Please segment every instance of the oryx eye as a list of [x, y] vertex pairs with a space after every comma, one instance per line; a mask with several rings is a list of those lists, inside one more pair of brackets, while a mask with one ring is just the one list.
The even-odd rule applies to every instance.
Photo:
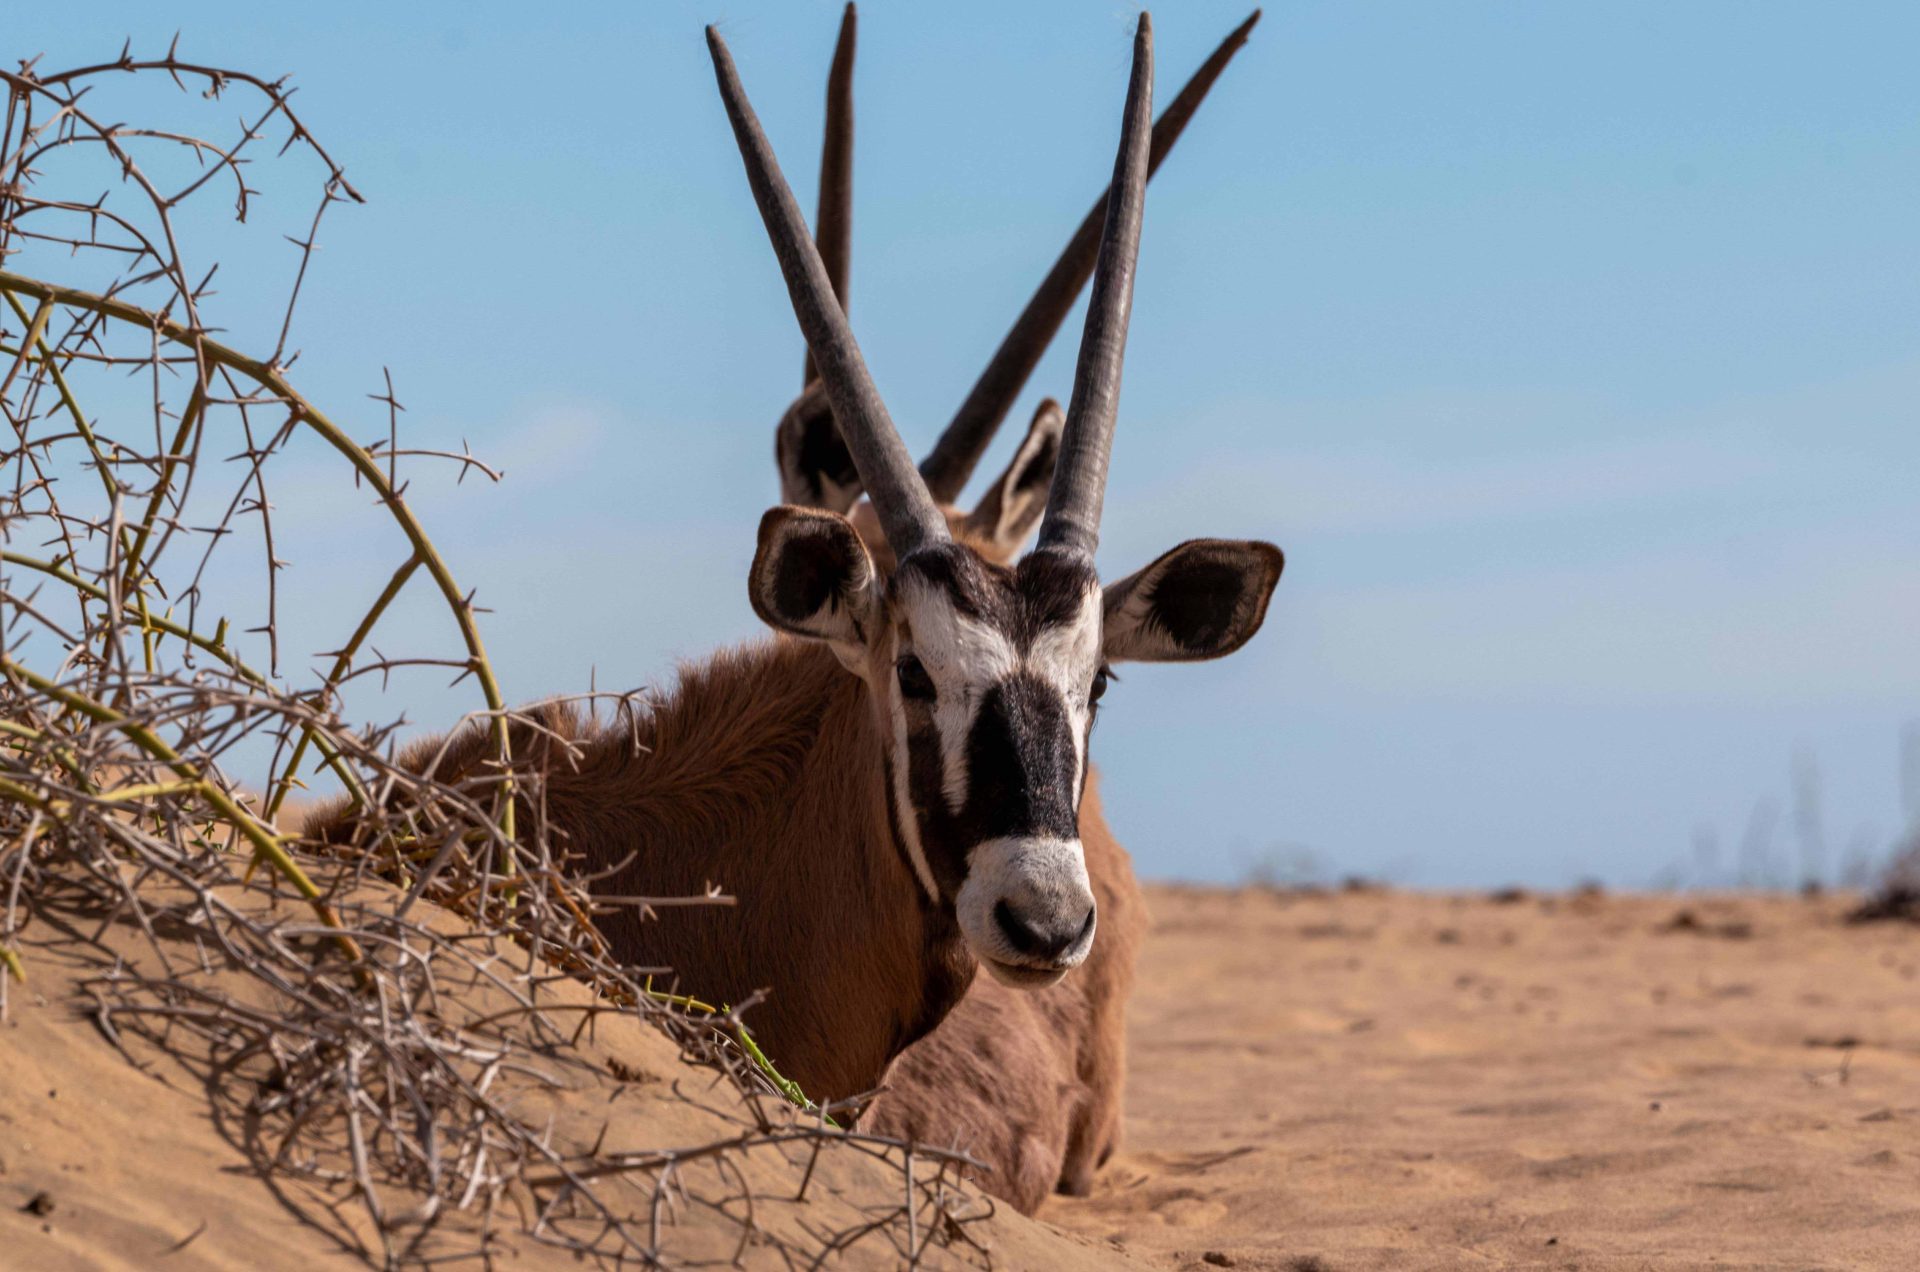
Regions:
[[1110, 678], [1110, 670], [1102, 665], [1096, 672], [1089, 691], [1088, 699], [1089, 703], [1097, 703], [1106, 692]]
[[937, 694], [933, 681], [918, 658], [910, 655], [899, 660], [895, 666], [901, 694], [904, 699], [922, 701], [932, 701]]

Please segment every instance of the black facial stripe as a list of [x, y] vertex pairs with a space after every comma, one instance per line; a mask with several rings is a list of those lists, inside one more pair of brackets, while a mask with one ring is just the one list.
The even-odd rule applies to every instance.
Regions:
[[1078, 807], [1085, 785], [1085, 768], [1077, 764], [1073, 723], [1056, 690], [1035, 676], [1020, 674], [991, 687], [982, 700], [965, 744], [967, 759], [965, 802], [957, 813], [949, 807], [945, 794], [942, 742], [929, 709], [908, 707], [909, 786], [924, 854], [944, 896], [954, 897], [966, 877], [968, 852], [978, 844], [992, 838], [1033, 836], [1071, 840], [1078, 837]]
[[942, 895], [951, 901], [965, 880], [965, 848], [970, 845], [957, 843], [951, 829], [956, 820], [950, 816], [944, 792], [944, 768], [939, 734], [927, 705], [906, 702], [909, 795], [914, 807], [903, 814], [916, 817], [924, 857]]
[[1035, 835], [1066, 839], [1077, 837], [1076, 747], [1071, 720], [1056, 690], [1035, 676], [1021, 672], [996, 686], [983, 698], [968, 739], [969, 771], [968, 811], [972, 814], [980, 839], [1012, 835]]
[[[914, 808], [901, 809], [898, 805], [894, 758], [889, 754], [883, 760], [889, 830], [893, 841], [908, 872], [913, 875], [918, 885], [920, 878], [902, 831], [907, 819], [917, 817]], [[922, 848], [939, 895], [950, 902], [963, 880], [943, 869], [932, 854], [927, 853], [923, 835]], [[913, 788], [918, 761], [912, 754], [910, 741], [909, 796], [917, 805], [922, 798]], [[917, 894], [924, 895], [924, 889], [916, 888]]]

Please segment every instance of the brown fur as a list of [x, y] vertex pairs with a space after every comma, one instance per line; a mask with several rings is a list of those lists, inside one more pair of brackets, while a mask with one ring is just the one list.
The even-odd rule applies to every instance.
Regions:
[[[1149, 919], [1129, 857], [1104, 820], [1095, 768], [1091, 771], [1079, 813], [1079, 828], [1098, 908], [1097, 934], [1087, 960], [1058, 984], [1042, 990], [1021, 990], [980, 975], [941, 1024], [902, 1054], [887, 1077], [887, 1090], [871, 1107], [863, 1124], [885, 1134], [942, 1147], [958, 1145], [990, 1169], [981, 1186], [1028, 1215], [1053, 1191], [1081, 1197], [1090, 1193], [1095, 1172], [1119, 1145], [1126, 1064], [1125, 1009], [1133, 985], [1136, 955]], [[942, 508], [956, 537], [990, 560], [1011, 555], [1018, 545], [996, 544], [980, 536], [975, 520], [949, 505]], [[891, 572], [895, 561], [868, 503], [864, 501], [849, 515], [881, 572]]]
[[[1021, 991], [979, 976], [950, 916], [927, 901], [887, 826], [880, 739], [864, 685], [818, 643], [779, 640], [729, 651], [683, 669], [676, 689], [636, 722], [594, 727], [566, 707], [537, 707], [542, 725], [579, 748], [573, 760], [536, 729], [516, 727], [513, 752], [544, 774], [543, 814], [580, 873], [599, 873], [633, 853], [626, 867], [595, 886], [606, 895], [687, 895], [715, 884], [738, 898], [737, 909], [671, 908], [644, 924], [625, 911], [600, 924], [619, 957], [634, 965], [672, 967], [682, 990], [731, 1003], [770, 989], [748, 1020], [766, 1053], [815, 1100], [846, 1099], [888, 1085], [862, 1123], [928, 1144], [960, 1144], [991, 1168], [984, 1187], [1029, 1214], [1052, 1189], [1081, 1196], [1118, 1142], [1125, 1070], [1125, 1008], [1146, 916], [1129, 860], [1103, 820], [1095, 775], [1090, 775], [1078, 822], [1099, 910], [1097, 935], [1086, 963], [1050, 989]], [[435, 763], [441, 781], [484, 776], [491, 745], [477, 726], [452, 740], [417, 743], [402, 760], [416, 771]], [[991, 558], [1008, 554], [949, 511], [956, 536]], [[853, 514], [881, 572], [894, 566], [882, 536]], [[338, 809], [317, 816], [309, 833], [337, 838], [350, 830]]]
[[872, 1105], [863, 1125], [886, 1134], [940, 1147], [958, 1146], [991, 1168], [981, 1185], [1025, 1214], [1033, 1213], [1051, 1191], [1086, 1196], [1096, 1170], [1119, 1144], [1125, 1073], [1125, 1009], [1133, 981], [1135, 957], [1148, 917], [1128, 856], [1104, 823], [1095, 775], [1090, 778], [1080, 812], [1080, 831], [1099, 911], [1097, 936], [1087, 960], [1063, 981], [1040, 991], [1010, 988], [987, 976], [978, 976], [958, 1005], [928, 1036], [908, 1048], [894, 1065], [884, 1094]]
[[[682, 991], [729, 1004], [772, 991], [746, 1018], [763, 1050], [815, 1100], [846, 1099], [878, 1088], [890, 1061], [940, 1020], [966, 989], [975, 967], [950, 916], [927, 901], [886, 824], [880, 741], [865, 687], [818, 644], [782, 640], [748, 645], [683, 668], [676, 688], [636, 721], [593, 726], [565, 707], [535, 707], [544, 725], [580, 748], [577, 761], [529, 727], [516, 727], [513, 752], [544, 774], [544, 816], [581, 874], [601, 872], [633, 854], [626, 866], [594, 886], [603, 895], [689, 896], [715, 884], [737, 898], [737, 906], [672, 908], [643, 923], [629, 910], [599, 922], [617, 956], [631, 965], [671, 967]], [[454, 738], [434, 772], [443, 781], [485, 774], [491, 744], [477, 726]], [[319, 816], [309, 834], [338, 839], [352, 829], [338, 808]], [[442, 747], [437, 739], [411, 747], [402, 764], [423, 771]]]

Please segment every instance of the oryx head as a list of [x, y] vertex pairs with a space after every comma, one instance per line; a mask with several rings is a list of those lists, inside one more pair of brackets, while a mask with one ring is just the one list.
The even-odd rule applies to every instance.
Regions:
[[852, 521], [834, 509], [783, 505], [765, 514], [748, 587], [756, 613], [779, 630], [824, 643], [867, 687], [882, 745], [892, 829], [931, 903], [951, 909], [971, 950], [995, 976], [1014, 985], [1049, 985], [1087, 956], [1097, 921], [1077, 829], [1091, 730], [1112, 662], [1198, 660], [1229, 654], [1257, 632], [1283, 563], [1277, 547], [1249, 541], [1189, 540], [1119, 582], [1102, 585], [1093, 563], [1118, 399], [1149, 158], [1152, 69], [1151, 25], [1141, 16], [1114, 175], [1097, 236], [1091, 299], [1069, 406], [1050, 444], [1056, 452], [1035, 550], [1010, 566], [958, 535], [942, 510], [979, 455], [975, 446], [957, 480], [916, 470], [867, 371], [829, 274], [740, 85], [726, 45], [710, 27], [708, 37], [723, 98], [836, 430], [896, 564], [883, 571]]

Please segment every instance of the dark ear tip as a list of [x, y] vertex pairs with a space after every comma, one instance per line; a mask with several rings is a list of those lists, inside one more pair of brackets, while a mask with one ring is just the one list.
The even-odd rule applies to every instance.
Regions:
[[757, 617], [771, 626], [780, 627], [779, 617], [765, 603], [768, 571], [771, 565], [770, 554], [779, 529], [793, 509], [784, 505], [770, 508], [763, 514], [758, 527], [754, 557], [748, 572], [747, 588], [750, 605]]
[[1284, 570], [1285, 555], [1282, 549], [1272, 543], [1264, 541], [1250, 541], [1250, 547], [1269, 564], [1271, 577], [1276, 583]]
[[806, 523], [811, 528], [833, 534], [844, 528], [847, 535], [857, 538], [857, 534], [844, 515], [825, 509], [787, 503], [771, 506], [763, 513], [759, 526], [759, 535], [763, 539], [783, 526], [793, 523]]
[[791, 516], [795, 509], [789, 505], [777, 505], [764, 512], [759, 524], [758, 533], [759, 538], [763, 543], [774, 530]]

